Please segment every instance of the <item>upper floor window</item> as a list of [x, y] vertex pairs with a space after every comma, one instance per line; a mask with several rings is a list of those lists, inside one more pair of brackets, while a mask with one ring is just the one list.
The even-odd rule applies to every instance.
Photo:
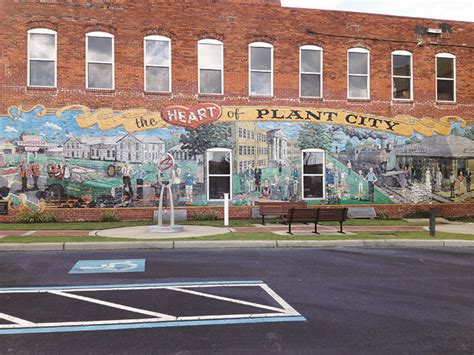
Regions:
[[392, 99], [409, 100], [413, 100], [413, 67], [412, 54], [409, 52], [400, 50], [392, 52]]
[[56, 75], [57, 41], [57, 33], [52, 30], [41, 28], [28, 30], [28, 35], [28, 86], [47, 87], [56, 87], [57, 80]]
[[310, 45], [300, 47], [300, 97], [313, 97], [318, 98], [322, 97], [322, 48]]
[[348, 57], [348, 92], [347, 94], [349, 99], [370, 99], [370, 53], [367, 49], [361, 48], [353, 48], [348, 50], [347, 59]]
[[154, 92], [171, 92], [171, 40], [166, 37], [155, 35], [144, 37], [144, 49], [145, 91]]
[[86, 59], [87, 63], [86, 74], [86, 87], [93, 89], [114, 89], [114, 36], [111, 34], [103, 32], [91, 32], [86, 34]]
[[223, 94], [223, 43], [217, 40], [209, 39], [205, 39], [198, 42], [198, 63], [199, 75], [198, 79], [199, 85], [199, 94]]
[[253, 96], [273, 96], [273, 47], [271, 44], [260, 42], [256, 42], [249, 45], [249, 94]]
[[456, 84], [455, 61], [456, 57], [454, 55], [446, 53], [436, 54], [436, 101], [443, 101], [452, 102], [456, 101]]

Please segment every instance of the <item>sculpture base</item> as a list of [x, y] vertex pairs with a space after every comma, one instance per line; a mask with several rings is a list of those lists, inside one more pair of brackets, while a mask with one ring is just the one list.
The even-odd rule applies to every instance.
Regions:
[[149, 231], [155, 233], [174, 233], [183, 232], [184, 228], [182, 225], [154, 225], [148, 227]]

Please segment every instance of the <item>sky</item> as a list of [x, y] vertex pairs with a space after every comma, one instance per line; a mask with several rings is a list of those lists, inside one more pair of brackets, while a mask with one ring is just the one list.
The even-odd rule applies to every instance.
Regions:
[[332, 10], [339, 10], [393, 15], [451, 20], [466, 21], [474, 22], [474, 0], [382, 0], [280, 0], [283, 6], [293, 7], [312, 8]]

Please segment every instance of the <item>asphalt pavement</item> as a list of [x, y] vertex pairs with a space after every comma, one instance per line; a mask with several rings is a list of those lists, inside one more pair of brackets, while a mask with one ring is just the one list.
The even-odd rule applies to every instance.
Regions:
[[[172, 249], [161, 250], [14, 252], [0, 254], [0, 320], [0, 353], [69, 353], [107, 353], [122, 354], [167, 353], [211, 353], [258, 354], [275, 352], [292, 353], [444, 353], [474, 353], [474, 250], [469, 248], [414, 249], [338, 248], [334, 249], [230, 249], [198, 250]], [[43, 333], [23, 334], [2, 334], [2, 325], [17, 324], [20, 330], [36, 322], [54, 322], [122, 319], [127, 324], [131, 311], [146, 313], [150, 310], [178, 317], [192, 317], [207, 314], [213, 322], [173, 323], [173, 327], [146, 327], [131, 329], [91, 328], [87, 330], [45, 327]], [[119, 272], [94, 273], [94, 268], [113, 265], [104, 260], [143, 261], [143, 272], [125, 267]], [[223, 322], [215, 319], [222, 315], [249, 314], [258, 314], [256, 321]], [[270, 318], [283, 303], [301, 317]], [[80, 260], [89, 262], [82, 273], [70, 273]], [[23, 288], [23, 293], [7, 291], [7, 288]], [[100, 308], [97, 300], [113, 307]], [[257, 321], [268, 316], [272, 321]], [[258, 309], [258, 305], [264, 305], [268, 310]], [[98, 267], [90, 263], [99, 260]]]

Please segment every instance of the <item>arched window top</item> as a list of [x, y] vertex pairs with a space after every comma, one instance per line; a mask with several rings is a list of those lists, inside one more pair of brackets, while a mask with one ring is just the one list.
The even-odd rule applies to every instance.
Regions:
[[57, 32], [53, 30], [45, 28], [36, 28], [28, 30], [28, 33], [45, 34], [49, 34], [53, 35], [57, 34]]
[[98, 31], [93, 31], [95, 32], [90, 32], [86, 33], [86, 36], [97, 37], [101, 37], [114, 38], [114, 35], [110, 33], [106, 32]]
[[147, 40], [166, 41], [171, 41], [171, 39], [167, 37], [159, 35], [148, 35], [150, 36], [145, 36], [144, 39]]
[[228, 152], [232, 152], [232, 149], [228, 148], [213, 147], [215, 148], [211, 148], [207, 149], [207, 152], [221, 152], [219, 151]]
[[307, 152], [312, 153], [325, 153], [325, 150], [318, 148], [307, 148], [309, 149], [304, 149], [300, 151], [303, 153], [309, 153]]
[[408, 51], [402, 50], [397, 50], [392, 52], [392, 55], [399, 55], [408, 56], [412, 56], [412, 53]]
[[219, 45], [223, 45], [223, 42], [215, 39], [202, 39], [198, 41], [198, 44], [202, 44]]
[[456, 57], [455, 55], [448, 53], [439, 53], [434, 57], [441, 58], [448, 58], [455, 59]]
[[269, 43], [263, 42], [254, 42], [249, 44], [250, 47], [258, 47], [273, 48], [273, 45]]
[[348, 49], [348, 52], [351, 53], [370, 53], [370, 50], [369, 50], [365, 48], [359, 47], [356, 47]]
[[304, 45], [300, 47], [300, 50], [313, 50], [318, 51], [316, 50], [322, 51], [323, 49], [323, 48], [318, 46], [312, 45]]

